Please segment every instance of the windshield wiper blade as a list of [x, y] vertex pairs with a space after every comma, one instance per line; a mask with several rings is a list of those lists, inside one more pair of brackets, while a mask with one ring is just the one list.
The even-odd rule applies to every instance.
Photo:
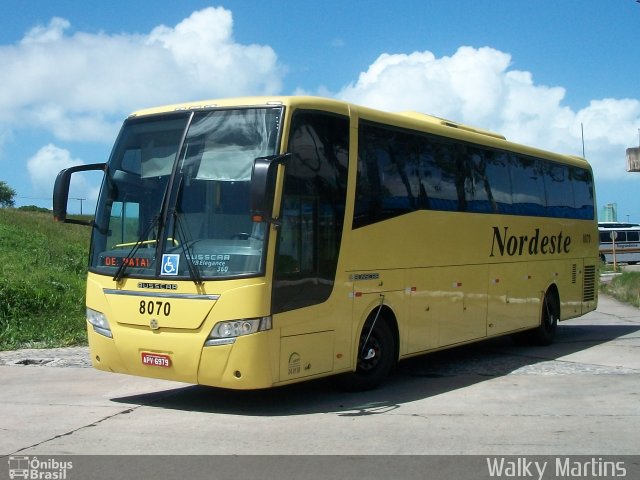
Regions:
[[197, 286], [201, 286], [203, 282], [199, 269], [193, 263], [193, 257], [189, 246], [190, 238], [187, 238], [185, 229], [181, 215], [177, 210], [173, 210], [174, 222], [174, 227], [177, 227], [180, 240], [180, 245], [182, 248], [187, 264], [191, 279]]
[[[130, 261], [134, 256], [140, 247], [140, 246], [144, 244], [146, 239], [148, 235], [151, 231], [159, 222], [160, 214], [157, 214], [152, 220], [144, 231], [140, 236], [134, 245], [125, 258], [123, 258], [121, 263], [113, 278], [114, 281], [119, 282], [124, 276], [125, 271], [131, 262]], [[156, 249], [157, 247], [157, 239], [156, 241]]]
[[[203, 284], [199, 269], [193, 264], [193, 258], [189, 244], [192, 239], [192, 235], [187, 230], [182, 220], [182, 215], [175, 206], [172, 213], [174, 219], [173, 224], [174, 233], [173, 237], [176, 238], [175, 231], [177, 228], [180, 241], [180, 245], [187, 262], [187, 266], [189, 271], [190, 277], [197, 287]], [[181, 175], [178, 183], [176, 199], [176, 204], [180, 204], [182, 196], [184, 184], [184, 175]]]

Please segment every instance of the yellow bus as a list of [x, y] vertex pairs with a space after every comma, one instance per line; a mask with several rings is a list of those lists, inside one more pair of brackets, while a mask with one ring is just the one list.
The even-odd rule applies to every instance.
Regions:
[[259, 97], [188, 103], [138, 111], [126, 119], [107, 163], [71, 167], [59, 173], [54, 190], [54, 214], [58, 221], [79, 221], [67, 216], [70, 176], [79, 171], [104, 170], [104, 178], [93, 222], [86, 301], [88, 336], [93, 367], [103, 370], [234, 389], [259, 389], [337, 374], [351, 388], [366, 389], [379, 385], [400, 359], [509, 333], [546, 345], [553, 340], [558, 322], [596, 309], [597, 295], [598, 234], [592, 173], [585, 159], [554, 154], [508, 142], [498, 134], [418, 113], [388, 113], [333, 100], [310, 97]]

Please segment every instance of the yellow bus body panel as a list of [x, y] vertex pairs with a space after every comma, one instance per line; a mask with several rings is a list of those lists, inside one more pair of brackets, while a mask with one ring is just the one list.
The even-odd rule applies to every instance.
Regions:
[[[272, 330], [239, 337], [230, 345], [203, 346], [207, 338], [217, 321], [263, 317], [268, 310], [267, 290], [263, 281], [251, 279], [215, 282], [217, 300], [195, 300], [191, 297], [181, 299], [180, 295], [208, 295], [197, 291], [193, 282], [180, 281], [176, 282], [164, 281], [154, 283], [178, 285], [174, 296], [153, 297], [153, 292], [137, 288], [141, 280], [126, 279], [120, 289], [124, 294], [113, 294], [114, 284], [111, 278], [89, 273], [87, 288], [87, 307], [105, 314], [110, 324], [113, 339], [95, 332], [91, 324], [87, 324], [91, 358], [94, 367], [104, 370], [189, 383], [248, 389], [271, 387], [278, 380], [278, 333]], [[140, 313], [140, 303], [170, 302], [171, 314], [169, 318]], [[168, 367], [144, 365], [141, 358], [143, 353], [166, 355], [172, 364]], [[159, 325], [155, 330], [149, 325], [155, 319]], [[205, 284], [204, 291], [211, 285]], [[107, 288], [102, 283], [110, 283]]]
[[[384, 294], [386, 304], [391, 290], [404, 293], [404, 300], [396, 300], [394, 310], [400, 334], [400, 358], [485, 338], [536, 327], [540, 321], [543, 296], [552, 285], [559, 289], [561, 305], [561, 320], [575, 317], [596, 309], [597, 295], [584, 299], [584, 288], [596, 288], [594, 276], [585, 275], [585, 265], [595, 272], [597, 268], [597, 239], [594, 222], [568, 219], [554, 219], [483, 214], [471, 215], [463, 213], [418, 211], [352, 231], [342, 248], [351, 277], [356, 279], [352, 289], [365, 298]], [[376, 302], [360, 300], [357, 295], [354, 304], [354, 316], [361, 324], [376, 307]], [[569, 253], [555, 251], [550, 253], [550, 240], [544, 240], [546, 254], [541, 253], [542, 238], [554, 237], [554, 243], [569, 238]], [[501, 255], [497, 244], [495, 228], [499, 230], [502, 241], [513, 238]]]

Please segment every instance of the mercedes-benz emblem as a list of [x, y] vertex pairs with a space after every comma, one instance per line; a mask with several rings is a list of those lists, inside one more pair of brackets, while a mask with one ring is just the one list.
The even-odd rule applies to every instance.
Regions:
[[159, 324], [157, 320], [158, 319], [152, 319], [149, 324], [149, 325], [152, 330], [156, 330], [159, 328]]

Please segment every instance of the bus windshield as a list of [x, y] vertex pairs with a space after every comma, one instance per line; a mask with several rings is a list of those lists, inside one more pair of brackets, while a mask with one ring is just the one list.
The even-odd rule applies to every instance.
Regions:
[[97, 208], [93, 234], [90, 267], [92, 271], [117, 277], [185, 278], [198, 279], [259, 275], [263, 269], [263, 249], [267, 229], [264, 223], [252, 223], [249, 208], [251, 172], [254, 158], [276, 154], [282, 108], [243, 108], [237, 109], [177, 112], [173, 114], [138, 119], [132, 116], [124, 125], [110, 159]]

